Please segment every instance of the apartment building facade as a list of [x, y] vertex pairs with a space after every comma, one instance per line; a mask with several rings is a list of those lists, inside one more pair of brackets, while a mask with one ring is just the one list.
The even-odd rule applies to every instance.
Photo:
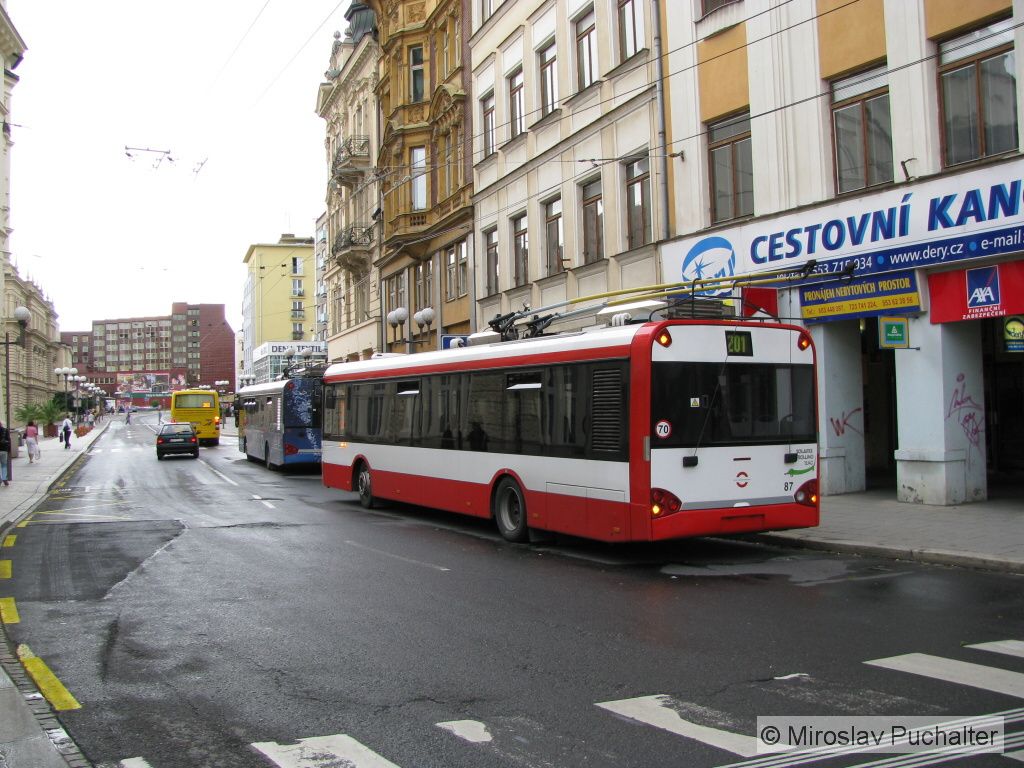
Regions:
[[659, 245], [663, 280], [806, 268], [817, 278], [748, 300], [773, 315], [807, 324], [817, 346], [822, 486], [826, 494], [882, 487], [902, 501], [944, 505], [984, 499], [1024, 466], [1024, 323], [1023, 162], [1020, 155], [1021, 59], [1014, 53], [1023, 40], [1024, 2], [1007, 0], [856, 0], [795, 0], [785, 4], [763, 0], [686, 0], [665, 14], [672, 240]]
[[318, 305], [323, 292], [325, 330], [321, 335], [326, 344], [330, 361], [363, 359], [382, 349], [378, 261], [382, 246], [380, 219], [380, 189], [375, 162], [380, 146], [379, 117], [376, 90], [380, 50], [375, 13], [362, 2], [353, 2], [345, 14], [348, 25], [344, 38], [336, 32], [329, 65], [318, 93], [317, 113], [326, 123], [325, 148], [328, 171], [326, 206], [323, 280], [318, 286]]
[[[658, 240], [666, 237], [665, 166], [659, 63], [660, 20], [656, 3], [645, 0], [536, 0], [529, 2], [478, 0], [474, 7], [471, 47], [475, 133], [473, 145], [476, 262], [475, 277], [477, 326], [484, 327], [489, 318], [525, 307], [543, 307], [613, 290], [653, 284], [659, 280]], [[592, 315], [553, 324], [553, 330], [566, 330], [596, 323]]]
[[154, 384], [158, 393], [199, 385], [213, 386], [218, 381], [228, 381], [232, 390], [235, 384], [234, 349], [234, 332], [227, 321], [224, 304], [190, 304], [186, 302], [173, 302], [170, 315], [94, 320], [89, 331], [61, 331], [60, 340], [71, 351], [68, 366], [78, 368], [78, 373], [104, 389], [109, 395], [141, 387], [143, 381]]
[[386, 351], [413, 352], [439, 348], [471, 331], [471, 279], [473, 216], [471, 151], [473, 126], [469, 100], [469, 0], [426, 0], [410, 2], [372, 0], [368, 4], [377, 15], [381, 48], [377, 91], [382, 129], [376, 168], [381, 182], [382, 249], [376, 260], [380, 281], [383, 346]]
[[314, 256], [314, 237], [298, 237], [289, 233], [281, 235], [277, 243], [259, 243], [250, 245], [243, 259], [247, 270], [242, 300], [243, 376], [254, 376], [254, 350], [268, 342], [311, 342], [316, 332], [314, 311], [316, 275]]

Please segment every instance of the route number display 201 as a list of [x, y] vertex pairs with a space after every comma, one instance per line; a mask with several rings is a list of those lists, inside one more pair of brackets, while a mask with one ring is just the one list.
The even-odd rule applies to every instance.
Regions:
[[725, 331], [727, 356], [753, 356], [752, 335], [750, 331]]

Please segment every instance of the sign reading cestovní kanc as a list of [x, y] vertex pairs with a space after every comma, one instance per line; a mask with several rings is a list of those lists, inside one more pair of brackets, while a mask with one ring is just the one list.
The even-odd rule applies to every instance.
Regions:
[[[731, 228], [670, 242], [661, 247], [664, 274], [689, 279], [699, 270], [713, 274], [727, 268], [727, 275], [799, 267], [814, 259], [818, 275], [842, 272], [852, 265], [857, 276], [950, 263], [969, 259], [1024, 251], [1024, 160], [1019, 159], [949, 175], [779, 216], [758, 218]], [[734, 263], [705, 264], [701, 245], [714, 238], [714, 254], [734, 253]]]

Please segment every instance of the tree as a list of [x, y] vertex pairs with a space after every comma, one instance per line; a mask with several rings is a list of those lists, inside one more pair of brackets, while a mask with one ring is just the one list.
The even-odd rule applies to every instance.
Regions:
[[23, 424], [29, 421], [41, 422], [43, 418], [43, 406], [39, 404], [26, 404], [15, 409], [14, 414], [16, 419]]

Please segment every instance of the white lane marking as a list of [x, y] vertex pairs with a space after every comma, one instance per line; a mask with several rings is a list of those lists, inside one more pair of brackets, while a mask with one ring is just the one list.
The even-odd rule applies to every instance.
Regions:
[[261, 502], [265, 507], [272, 509], [277, 508], [271, 503], [269, 501], [263, 500], [261, 496], [252, 493], [252, 498]]
[[[331, 736], [315, 737], [300, 740], [295, 745], [282, 745], [275, 742], [253, 743], [251, 746], [263, 754], [281, 768], [324, 768], [337, 765], [347, 768], [400, 768], [396, 764], [392, 763], [347, 735], [339, 734]], [[340, 762], [333, 762], [332, 757]]]
[[808, 678], [811, 676], [807, 673], [793, 673], [788, 675], [773, 677], [774, 680], [782, 681], [801, 678]]
[[472, 743], [486, 743], [492, 741], [492, 736], [484, 723], [472, 720], [461, 720], [436, 723], [436, 726], [452, 733], [459, 738]]
[[344, 541], [348, 545], [411, 564], [418, 565], [444, 572], [450, 571], [452, 569], [413, 559], [407, 558], [391, 553], [380, 550], [349, 540]]
[[114, 453], [121, 452], [122, 449], [118, 448], [113, 448], [109, 450], [111, 451], [109, 452]]
[[1016, 640], [1006, 640], [1002, 641], [996, 641], [965, 646], [973, 649], [978, 649], [1018, 657], [1024, 658], [1024, 641]]
[[756, 738], [700, 725], [684, 719], [670, 705], [671, 697], [664, 695], [651, 695], [636, 698], [596, 703], [597, 706], [624, 717], [680, 735], [744, 757], [754, 757], [757, 753]]
[[240, 484], [233, 480], [214, 468], [203, 459], [199, 459], [199, 462], [205, 466], [216, 475], [226, 482], [232, 485], [237, 486]]
[[919, 653], [912, 653], [899, 656], [864, 662], [869, 665], [923, 676], [1000, 693], [1024, 699], [1024, 673], [1021, 673]]
[[151, 768], [150, 764], [147, 761], [140, 757], [124, 759], [119, 762], [120, 768]]

